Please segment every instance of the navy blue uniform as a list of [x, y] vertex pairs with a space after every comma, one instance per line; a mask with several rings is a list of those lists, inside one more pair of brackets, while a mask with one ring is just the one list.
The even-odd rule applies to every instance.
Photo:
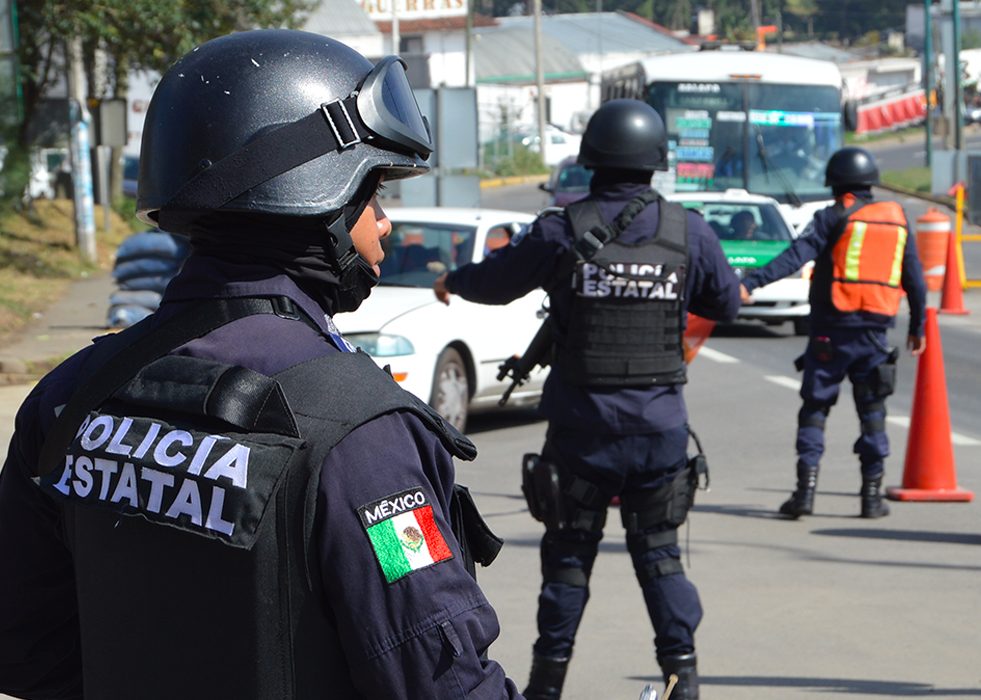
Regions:
[[[605, 505], [613, 496], [657, 488], [686, 465], [687, 413], [681, 385], [602, 387], [580, 385], [563, 376], [561, 367], [553, 367], [546, 381], [539, 411], [550, 421], [543, 456], [597, 487]], [[517, 244], [500, 250], [479, 264], [465, 266], [449, 274], [445, 282], [448, 290], [477, 303], [505, 304], [537, 288], [550, 288], [550, 314], [561, 332], [566, 328], [573, 305], [573, 290], [567, 280], [553, 284], [557, 267], [572, 245], [572, 230], [565, 213], [540, 217]], [[687, 218], [690, 255], [682, 308], [711, 319], [726, 321], [734, 319], [740, 305], [738, 283], [713, 232], [699, 215], [689, 212]], [[642, 581], [641, 585], [654, 629], [659, 657], [690, 653], [694, 648], [693, 633], [703, 615], [697, 592], [679, 569], [677, 573]], [[590, 590], [586, 587], [546, 579], [539, 598], [537, 654], [553, 658], [568, 657]], [[588, 581], [602, 533], [571, 528], [546, 532], [540, 548], [544, 570], [570, 569], [584, 572]], [[610, 222], [630, 200], [647, 191], [646, 185], [626, 184], [598, 187], [595, 182], [591, 196], [598, 204], [603, 218]], [[659, 207], [653, 204], [644, 209], [618, 238], [628, 245], [650, 239], [658, 229]], [[658, 560], [681, 557], [676, 543], [631, 553], [638, 575]]]
[[[810, 468], [817, 467], [824, 451], [824, 423], [829, 410], [837, 401], [840, 384], [847, 375], [853, 386], [853, 396], [861, 424], [861, 434], [853, 448], [859, 458], [863, 477], [871, 479], [881, 477], [889, 448], [885, 427], [885, 403], [874, 391], [876, 369], [886, 361], [890, 352], [886, 337], [888, 329], [895, 325], [895, 317], [861, 311], [846, 313], [838, 311], [831, 302], [832, 265], [831, 252], [836, 241], [835, 232], [841, 228], [843, 207], [835, 205], [817, 212], [805, 231], [790, 247], [766, 266], [747, 275], [743, 283], [749, 292], [789, 275], [811, 260], [815, 261], [809, 297], [811, 306], [809, 343], [803, 357], [803, 378], [800, 393], [804, 403], [799, 415], [796, 445], [799, 465]], [[905, 245], [900, 283], [907, 296], [910, 313], [909, 336], [918, 338], [924, 335], [926, 288], [913, 237], [908, 235]], [[871, 201], [871, 193], [855, 193], [865, 201]]]
[[[323, 659], [341, 682], [323, 692], [332, 697], [399, 698], [465, 698], [478, 686], [482, 697], [521, 697], [498, 664], [483, 657], [499, 631], [497, 616], [466, 569], [449, 525], [449, 506], [454, 477], [453, 461], [436, 436], [409, 413], [389, 413], [350, 432], [325, 459], [318, 488], [314, 540], [327, 613], [345, 644], [336, 657]], [[90, 347], [73, 356], [41, 381], [21, 407], [0, 482], [0, 558], [5, 573], [0, 579], [0, 692], [35, 698], [82, 698], [80, 624], [98, 624], [98, 620], [80, 622], [73, 577], [73, 562], [61, 525], [61, 508], [31, 481], [41, 446], [59, 408], [71, 397]], [[316, 321], [321, 333], [302, 323], [268, 314], [236, 320], [175, 350], [175, 354], [235, 364], [269, 375], [346, 347], [320, 307], [287, 277], [270, 269], [230, 264], [202, 256], [192, 256], [167, 290], [161, 308], [153, 318], [161, 322], [205, 298], [265, 295], [286, 295]], [[421, 488], [432, 505], [435, 522], [454, 556], [388, 584], [357, 513], [359, 508], [402, 491]], [[447, 620], [457, 639], [448, 639]], [[135, 630], [119, 630], [120, 635], [134, 635]]]

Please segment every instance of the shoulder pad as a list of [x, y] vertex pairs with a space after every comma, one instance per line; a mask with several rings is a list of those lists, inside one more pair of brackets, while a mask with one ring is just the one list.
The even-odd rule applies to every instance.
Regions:
[[561, 214], [565, 212], [565, 207], [550, 206], [542, 209], [537, 212], [536, 215], [539, 218], [544, 218], [550, 216]]

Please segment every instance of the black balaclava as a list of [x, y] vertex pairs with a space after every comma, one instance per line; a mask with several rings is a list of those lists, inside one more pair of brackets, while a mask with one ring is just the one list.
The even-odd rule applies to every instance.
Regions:
[[330, 315], [357, 309], [379, 281], [371, 266], [358, 254], [343, 272], [339, 262], [353, 245], [349, 233], [377, 190], [382, 176], [373, 172], [367, 177], [350, 203], [342, 210], [323, 217], [288, 218], [257, 214], [213, 212], [196, 220], [188, 232], [195, 252], [233, 263], [269, 265], [290, 277]]
[[637, 184], [650, 185], [653, 174], [653, 171], [613, 168], [605, 168], [595, 168], [593, 176], [590, 182], [590, 190], [594, 191], [622, 184]]

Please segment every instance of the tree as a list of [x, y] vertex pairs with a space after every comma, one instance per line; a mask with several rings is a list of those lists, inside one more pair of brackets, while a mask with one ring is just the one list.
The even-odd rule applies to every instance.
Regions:
[[816, 0], [785, 0], [784, 11], [806, 25], [808, 38], [813, 36], [813, 21], [814, 17], [818, 12], [818, 6]]
[[[178, 57], [204, 41], [234, 31], [260, 27], [296, 27], [319, 0], [177, 0], [173, 2], [155, 0], [22, 0], [18, 5], [21, 43], [19, 49], [24, 100], [24, 121], [19, 135], [22, 148], [30, 147], [30, 126], [37, 113], [40, 102], [53, 83], [65, 73], [64, 38], [73, 36], [82, 38], [90, 97], [127, 98], [129, 72], [135, 68], [163, 73]], [[114, 152], [112, 190], [117, 197], [121, 187], [121, 166], [119, 154]], [[98, 55], [105, 55], [105, 67], [100, 69], [95, 64]], [[101, 71], [103, 80], [96, 80]]]

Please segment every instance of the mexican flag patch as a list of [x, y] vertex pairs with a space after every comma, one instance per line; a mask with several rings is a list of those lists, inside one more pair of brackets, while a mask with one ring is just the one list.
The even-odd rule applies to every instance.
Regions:
[[434, 519], [432, 508], [422, 488], [414, 488], [387, 497], [360, 507], [358, 513], [367, 532], [376, 557], [389, 584], [412, 572], [451, 558], [452, 554]]

